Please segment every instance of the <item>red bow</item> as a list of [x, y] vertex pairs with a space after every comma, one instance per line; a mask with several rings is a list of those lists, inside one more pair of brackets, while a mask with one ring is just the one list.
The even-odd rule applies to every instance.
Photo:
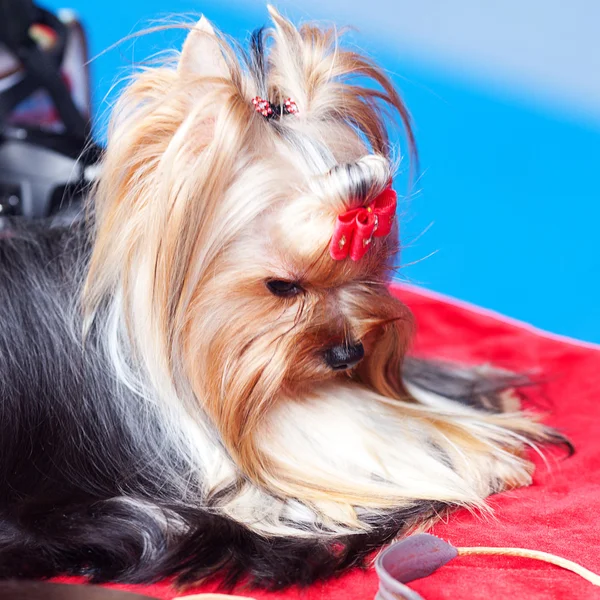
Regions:
[[397, 193], [389, 186], [368, 206], [352, 209], [343, 214], [338, 216], [330, 246], [330, 255], [335, 260], [343, 260], [349, 255], [353, 261], [357, 261], [365, 255], [374, 237], [384, 237], [390, 233], [395, 215], [397, 203]]

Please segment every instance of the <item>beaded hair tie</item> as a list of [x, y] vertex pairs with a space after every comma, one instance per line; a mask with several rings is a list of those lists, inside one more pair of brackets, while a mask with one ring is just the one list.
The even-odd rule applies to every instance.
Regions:
[[298, 114], [299, 110], [295, 102], [289, 98], [286, 99], [283, 104], [274, 104], [258, 96], [257, 96], [251, 100], [256, 111], [264, 117], [268, 119], [290, 114]]

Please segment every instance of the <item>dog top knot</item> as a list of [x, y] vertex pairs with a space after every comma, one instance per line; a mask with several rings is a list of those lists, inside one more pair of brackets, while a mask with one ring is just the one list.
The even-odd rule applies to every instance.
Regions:
[[264, 117], [268, 119], [290, 114], [298, 114], [299, 110], [295, 102], [291, 98], [287, 98], [282, 104], [275, 104], [258, 96], [257, 96], [251, 100], [256, 111]]

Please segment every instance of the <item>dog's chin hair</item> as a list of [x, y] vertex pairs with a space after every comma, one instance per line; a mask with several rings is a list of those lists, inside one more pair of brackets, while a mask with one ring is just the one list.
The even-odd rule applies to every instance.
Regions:
[[[310, 396], [279, 404], [265, 423], [262, 448], [269, 460], [270, 470], [269, 486], [282, 496], [297, 498], [313, 508], [317, 527], [340, 534], [369, 529], [375, 515], [396, 509], [407, 509], [422, 501], [431, 502], [438, 501], [449, 505], [485, 509], [485, 497], [507, 488], [528, 485], [531, 481], [532, 466], [522, 455], [532, 433], [539, 434], [529, 420], [518, 414], [487, 415], [411, 386], [412, 395], [404, 401], [392, 401], [360, 386], [349, 384], [330, 384]], [[417, 399], [426, 401], [423, 405], [415, 403]]]

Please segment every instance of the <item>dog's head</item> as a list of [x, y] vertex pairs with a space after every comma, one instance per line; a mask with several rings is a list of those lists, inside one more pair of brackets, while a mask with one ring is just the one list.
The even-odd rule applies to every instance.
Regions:
[[[140, 363], [155, 388], [186, 403], [187, 411], [207, 413], [233, 459], [247, 476], [259, 481], [268, 467], [253, 441], [265, 414], [274, 403], [288, 401], [326, 381], [349, 378], [391, 398], [403, 394], [399, 368], [410, 336], [411, 318], [406, 308], [388, 293], [386, 286], [392, 261], [398, 250], [397, 224], [382, 236], [375, 230], [359, 239], [363, 250], [347, 257], [343, 248], [353, 240], [346, 234], [334, 237], [339, 217], [374, 211], [388, 192], [393, 172], [383, 106], [395, 109], [407, 126], [408, 114], [390, 81], [369, 59], [338, 46], [336, 32], [307, 25], [298, 30], [273, 10], [274, 28], [254, 35], [251, 51], [242, 57], [203, 19], [190, 31], [176, 65], [142, 71], [124, 93], [114, 113], [102, 175], [95, 197], [96, 238], [84, 296], [89, 318], [108, 303], [119, 319], [118, 341], [127, 340], [129, 359]], [[282, 109], [290, 98], [294, 111]], [[271, 103], [257, 106], [256, 96]]]

